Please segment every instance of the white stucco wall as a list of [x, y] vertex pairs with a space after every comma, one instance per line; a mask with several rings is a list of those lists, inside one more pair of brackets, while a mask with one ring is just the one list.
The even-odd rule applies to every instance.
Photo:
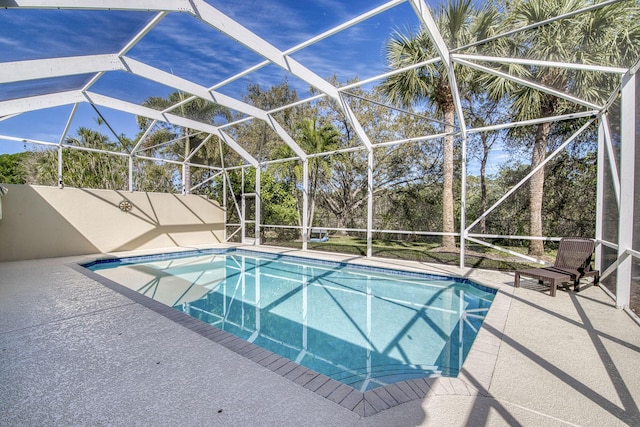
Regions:
[[[224, 234], [224, 217], [222, 208], [216, 202], [201, 196], [102, 190], [95, 190], [4, 184], [9, 191], [2, 199], [3, 216], [0, 220], [0, 261], [53, 257], [143, 249], [148, 249], [209, 244], [222, 242]], [[123, 212], [118, 206], [123, 199], [129, 201], [133, 207], [130, 212]]]

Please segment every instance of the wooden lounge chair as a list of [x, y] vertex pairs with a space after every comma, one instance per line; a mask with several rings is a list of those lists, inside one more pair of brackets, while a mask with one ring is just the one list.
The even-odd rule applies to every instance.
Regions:
[[599, 280], [599, 270], [591, 270], [591, 259], [595, 245], [593, 240], [584, 238], [563, 238], [560, 242], [556, 259], [553, 267], [518, 270], [515, 273], [514, 287], [520, 287], [520, 276], [530, 277], [538, 280], [539, 284], [546, 282], [550, 284], [550, 296], [555, 297], [556, 293], [557, 285], [563, 283], [573, 282], [574, 286], [574, 291], [579, 292], [579, 281], [585, 277], [594, 277], [594, 284], [598, 284]]

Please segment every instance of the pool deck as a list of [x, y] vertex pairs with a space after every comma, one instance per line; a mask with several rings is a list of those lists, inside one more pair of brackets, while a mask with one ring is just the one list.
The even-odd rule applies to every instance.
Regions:
[[587, 286], [578, 293], [561, 289], [555, 298], [549, 297], [547, 288], [523, 279], [521, 288], [513, 289], [513, 274], [418, 263], [262, 248], [266, 251], [451, 275], [459, 275], [500, 290], [458, 378], [432, 380], [404, 385], [399, 392], [371, 394], [351, 403], [327, 396], [304, 380], [293, 381], [266, 362], [258, 363], [209, 337], [200, 329], [177, 322], [147, 304], [95, 281], [68, 265], [89, 258], [77, 257], [0, 263], [0, 426], [119, 425], [348, 426], [504, 426], [595, 426], [640, 425], [640, 327], [598, 287]]

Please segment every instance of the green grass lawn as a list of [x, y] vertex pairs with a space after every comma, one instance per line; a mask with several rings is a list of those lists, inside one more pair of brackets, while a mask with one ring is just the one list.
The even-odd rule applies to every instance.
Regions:
[[[372, 255], [378, 257], [455, 265], [459, 264], [459, 252], [447, 252], [440, 249], [439, 243], [412, 242], [389, 240], [372, 240]], [[503, 252], [480, 245], [468, 245], [465, 257], [465, 266], [470, 267], [498, 270], [514, 270], [538, 265], [529, 263]], [[308, 249], [314, 250], [366, 256], [367, 243], [365, 239], [347, 236], [331, 236], [330, 240], [322, 243], [308, 242]], [[286, 241], [274, 241], [267, 244], [278, 246], [293, 247], [300, 247], [300, 242]], [[515, 252], [526, 254], [527, 249], [523, 247], [508, 247]], [[547, 260], [553, 260], [556, 252], [551, 250], [546, 255]]]

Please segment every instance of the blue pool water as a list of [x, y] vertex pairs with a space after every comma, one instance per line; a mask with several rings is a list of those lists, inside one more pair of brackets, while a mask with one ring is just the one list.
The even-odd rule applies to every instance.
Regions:
[[291, 257], [232, 250], [224, 253], [198, 253], [187, 256], [174, 254], [155, 259], [147, 257], [94, 263], [88, 268], [214, 326], [362, 391], [408, 379], [431, 376], [457, 376], [495, 295], [495, 290], [474, 284], [467, 280], [326, 262], [317, 262]]

